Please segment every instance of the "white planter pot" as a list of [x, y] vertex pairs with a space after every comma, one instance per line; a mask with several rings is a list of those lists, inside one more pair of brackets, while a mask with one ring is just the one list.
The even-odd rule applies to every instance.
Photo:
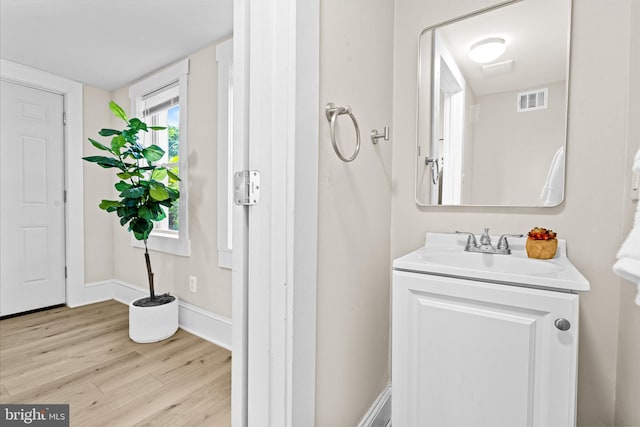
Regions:
[[139, 343], [150, 343], [160, 341], [170, 337], [178, 330], [178, 298], [175, 296], [175, 300], [169, 303], [152, 307], [141, 307], [135, 306], [133, 300], [129, 305], [129, 335], [132, 340]]

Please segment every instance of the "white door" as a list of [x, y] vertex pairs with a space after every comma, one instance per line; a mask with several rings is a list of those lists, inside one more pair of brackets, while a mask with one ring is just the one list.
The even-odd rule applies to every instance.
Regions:
[[1, 81], [1, 115], [0, 156], [1, 188], [0, 192], [1, 208], [0, 234], [1, 238], [0, 257], [0, 316], [4, 316], [63, 303], [65, 299], [64, 183], [64, 158], [63, 99], [61, 95], [20, 85], [6, 81]]
[[395, 271], [393, 289], [393, 344], [392, 373], [393, 381], [392, 424], [409, 427], [432, 426], [542, 427], [547, 426], [575, 426], [575, 410], [578, 320], [578, 296], [574, 294], [476, 282], [469, 280]]

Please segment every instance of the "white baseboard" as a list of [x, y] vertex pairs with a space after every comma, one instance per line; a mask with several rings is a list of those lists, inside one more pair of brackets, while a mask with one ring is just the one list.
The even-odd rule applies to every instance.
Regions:
[[[179, 301], [179, 326], [186, 331], [231, 351], [232, 333], [231, 319], [215, 314], [196, 306], [183, 301]], [[84, 305], [113, 299], [127, 305], [132, 301], [147, 295], [146, 290], [126, 282], [115, 280], [111, 280], [89, 283], [85, 285], [83, 302], [74, 306]]]
[[389, 383], [374, 402], [358, 425], [358, 427], [386, 427], [391, 425], [391, 396], [392, 392], [391, 387]]
[[131, 284], [122, 281], [116, 280], [111, 280], [113, 294], [112, 299], [127, 305], [134, 300], [148, 296], [148, 292], [146, 290]]
[[231, 319], [206, 311], [201, 308], [185, 302], [179, 301], [179, 326], [186, 331], [231, 351], [232, 335], [232, 326]]
[[81, 292], [77, 292], [73, 301], [67, 300], [67, 306], [72, 308], [109, 300], [113, 298], [113, 281], [109, 280], [104, 281], [99, 281], [86, 284], [81, 288]]

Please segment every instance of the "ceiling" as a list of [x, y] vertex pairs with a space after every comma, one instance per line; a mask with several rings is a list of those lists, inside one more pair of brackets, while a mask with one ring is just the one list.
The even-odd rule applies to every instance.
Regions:
[[125, 86], [152, 72], [172, 63], [232, 33], [233, 23], [233, 0], [0, 0], [0, 58], [45, 71], [96, 87], [111, 91]]
[[[446, 25], [436, 30], [445, 43], [456, 64], [477, 96], [534, 87], [538, 85], [563, 81], [567, 79], [568, 53], [568, 42], [570, 15], [570, 1], [530, 0], [516, 3]], [[512, 70], [497, 74], [484, 74], [481, 65], [471, 61], [468, 56], [470, 46], [479, 41], [489, 37], [500, 37], [506, 41], [506, 52], [492, 63], [512, 60]]]

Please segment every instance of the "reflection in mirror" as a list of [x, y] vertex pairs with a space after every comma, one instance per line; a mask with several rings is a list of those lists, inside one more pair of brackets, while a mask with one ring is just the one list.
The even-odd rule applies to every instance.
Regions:
[[568, 87], [570, 16], [571, 0], [518, 0], [480, 11], [424, 30], [420, 36], [419, 44], [416, 200], [419, 205], [549, 206], [557, 205], [563, 200]]

